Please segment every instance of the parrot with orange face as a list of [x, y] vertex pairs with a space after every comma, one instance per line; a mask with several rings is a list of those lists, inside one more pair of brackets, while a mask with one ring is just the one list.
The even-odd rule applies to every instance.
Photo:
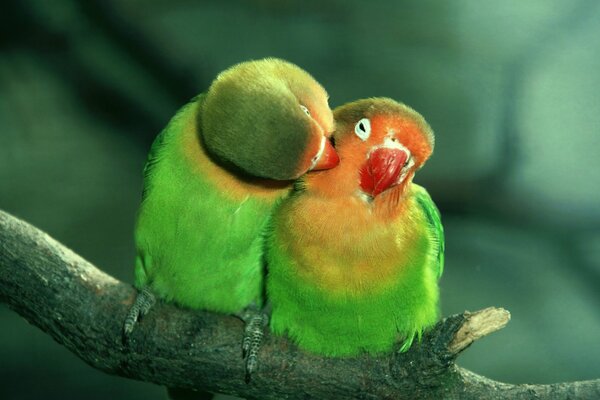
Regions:
[[336, 129], [333, 137], [340, 160], [338, 168], [308, 174], [297, 183], [293, 192], [274, 208], [267, 240], [267, 293], [272, 309], [270, 327], [275, 334], [286, 335], [300, 347], [311, 352], [328, 356], [354, 356], [361, 353], [375, 354], [392, 350], [397, 342], [402, 342], [401, 351], [406, 351], [425, 329], [434, 324], [438, 317], [438, 280], [442, 274], [444, 257], [444, 235], [439, 213], [425, 189], [413, 183], [414, 174], [429, 159], [434, 147], [434, 137], [431, 129], [422, 116], [407, 106], [386, 98], [369, 98], [350, 103], [334, 110]]
[[290, 190], [292, 180], [310, 171], [335, 167], [339, 160], [329, 140], [333, 127], [333, 115], [327, 103], [327, 93], [306, 71], [286, 61], [271, 58], [238, 64], [221, 73], [213, 82], [207, 92], [198, 96], [180, 110], [153, 143], [144, 172], [144, 190], [135, 230], [137, 255], [135, 265], [135, 286], [141, 291], [125, 321], [124, 334], [130, 335], [138, 318], [148, 312], [156, 296], [184, 307], [245, 316], [244, 310], [250, 306], [260, 308], [264, 301], [263, 230], [273, 204]]

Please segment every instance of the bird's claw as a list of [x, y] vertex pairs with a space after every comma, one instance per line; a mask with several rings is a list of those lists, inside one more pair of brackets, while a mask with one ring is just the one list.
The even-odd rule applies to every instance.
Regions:
[[245, 323], [244, 335], [242, 343], [242, 349], [243, 357], [246, 361], [246, 381], [250, 381], [253, 373], [257, 370], [258, 364], [258, 353], [261, 347], [265, 327], [268, 323], [269, 317], [265, 312], [259, 311], [253, 308], [248, 308], [240, 317]]
[[247, 334], [247, 325], [246, 327], [242, 345], [242, 357], [245, 358], [246, 358], [250, 349], [251, 344], [252, 340], [250, 336], [248, 335]]
[[147, 286], [138, 293], [134, 302], [127, 314], [124, 322], [123, 331], [124, 338], [127, 340], [133, 331], [137, 322], [141, 317], [145, 316], [156, 302], [156, 297]]

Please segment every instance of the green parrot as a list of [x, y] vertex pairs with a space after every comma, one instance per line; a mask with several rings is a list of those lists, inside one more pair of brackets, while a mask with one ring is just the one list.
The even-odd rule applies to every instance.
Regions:
[[[135, 231], [137, 255], [135, 263], [135, 285], [140, 293], [125, 321], [124, 332], [126, 337], [131, 333], [138, 318], [148, 312], [156, 297], [189, 308], [236, 314], [249, 322], [245, 310], [252, 306], [259, 308], [263, 305], [264, 282], [263, 231], [274, 203], [290, 190], [291, 181], [307, 172], [336, 166], [339, 159], [329, 140], [333, 129], [333, 116], [327, 102], [327, 93], [308, 73], [295, 65], [279, 59], [270, 58], [237, 64], [218, 75], [205, 94], [199, 95], [177, 113], [153, 143], [144, 172], [144, 188]], [[244, 343], [245, 351], [250, 344], [246, 338]]]
[[412, 182], [416, 171], [422, 167], [433, 151], [434, 137], [431, 129], [422, 116], [407, 106], [386, 98], [371, 98], [349, 103], [334, 110], [336, 130], [333, 136], [341, 164], [335, 169], [313, 173], [298, 181], [293, 192], [274, 208], [267, 239], [267, 295], [272, 308], [270, 327], [275, 334], [285, 334], [301, 348], [322, 355], [343, 357], [366, 353], [374, 354], [392, 350], [395, 344], [401, 342], [401, 351], [406, 351], [423, 330], [435, 323], [438, 317], [439, 279], [443, 271], [444, 239], [439, 212], [425, 189]]

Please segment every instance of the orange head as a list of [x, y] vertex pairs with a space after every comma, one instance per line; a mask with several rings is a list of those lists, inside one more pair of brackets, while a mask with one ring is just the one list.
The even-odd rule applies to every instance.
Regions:
[[434, 146], [433, 132], [422, 116], [407, 106], [386, 98], [370, 98], [353, 102], [337, 108], [334, 112], [336, 131], [333, 136], [340, 159], [340, 167], [327, 172], [329, 184], [315, 182], [321, 191], [358, 194], [369, 202], [394, 188], [401, 193], [412, 180], [416, 171], [423, 166], [432, 153]]

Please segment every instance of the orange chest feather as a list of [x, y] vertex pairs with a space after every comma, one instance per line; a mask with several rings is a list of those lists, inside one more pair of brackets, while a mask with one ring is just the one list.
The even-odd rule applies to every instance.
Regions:
[[281, 210], [287, 217], [279, 221], [282, 236], [290, 238], [288, 252], [297, 263], [298, 277], [325, 290], [359, 292], [371, 291], [391, 283], [411, 266], [417, 242], [422, 239], [422, 218], [415, 208], [413, 199], [407, 199], [402, 211], [391, 221], [382, 218], [375, 213], [358, 198], [350, 197], [337, 201], [316, 198], [306, 199], [297, 199], [284, 205], [292, 209]]

